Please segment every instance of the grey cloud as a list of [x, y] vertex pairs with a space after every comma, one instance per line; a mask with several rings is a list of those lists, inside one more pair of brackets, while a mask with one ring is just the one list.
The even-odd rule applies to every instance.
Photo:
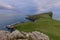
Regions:
[[6, 9], [11, 10], [15, 8], [11, 5], [3, 3], [0, 3], [0, 9]]

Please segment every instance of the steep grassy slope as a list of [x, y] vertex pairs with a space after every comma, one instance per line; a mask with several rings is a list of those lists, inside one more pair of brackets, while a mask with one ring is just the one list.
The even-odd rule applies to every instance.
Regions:
[[[21, 31], [28, 31], [26, 32], [33, 31], [38, 31], [42, 32], [46, 34], [50, 37], [50, 40], [60, 40], [60, 22], [58, 21], [53, 20], [52, 21], [51, 16], [44, 14], [43, 15], [41, 14], [39, 15], [38, 16], [42, 15], [41, 16], [38, 20], [37, 20], [34, 22], [30, 22], [22, 23], [14, 26], [16, 26], [16, 30], [17, 29]], [[37, 17], [36, 15], [32, 17]]]

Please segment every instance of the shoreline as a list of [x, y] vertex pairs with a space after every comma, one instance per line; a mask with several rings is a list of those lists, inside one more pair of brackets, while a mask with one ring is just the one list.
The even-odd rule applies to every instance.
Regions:
[[[52, 12], [49, 12], [44, 14], [40, 14], [40, 16], [39, 16], [39, 14], [36, 15], [33, 15], [32, 16], [31, 15], [27, 17], [25, 17], [26, 20], [29, 20], [29, 23], [31, 21], [31, 22], [34, 22], [39, 19], [40, 17], [43, 17], [44, 18], [45, 16], [43, 16], [43, 15], [47, 15], [50, 16], [50, 18], [52, 18]], [[14, 25], [20, 24], [20, 23], [25, 23], [28, 22], [28, 21], [25, 22], [25, 21], [24, 22], [17, 22], [10, 25], [6, 25], [6, 28], [9, 30], [10, 29], [11, 32], [15, 30], [14, 28], [16, 27]], [[42, 15], [42, 16], [41, 15]]]
[[25, 19], [29, 21], [18, 22], [8, 25], [5, 26], [5, 27], [8, 31], [13, 32], [15, 29], [14, 30], [15, 26], [16, 25], [22, 23], [30, 22], [31, 21], [25, 18]]

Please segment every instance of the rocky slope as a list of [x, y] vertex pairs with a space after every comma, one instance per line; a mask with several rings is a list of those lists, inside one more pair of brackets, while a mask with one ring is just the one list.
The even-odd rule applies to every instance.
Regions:
[[22, 32], [24, 31], [21, 32], [17, 30], [16, 30], [11, 33], [7, 31], [0, 30], [0, 40], [49, 40], [49, 37], [46, 35], [37, 31], [29, 32]]

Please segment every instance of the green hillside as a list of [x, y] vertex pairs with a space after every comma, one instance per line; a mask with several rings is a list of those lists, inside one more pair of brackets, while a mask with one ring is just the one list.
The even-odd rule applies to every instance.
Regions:
[[35, 19], [35, 22], [28, 22], [15, 25], [16, 29], [21, 30], [19, 31], [24, 31], [28, 32], [31, 31], [29, 32], [34, 31], [39, 31], [44, 33], [50, 37], [50, 40], [60, 40], [60, 22], [58, 21], [52, 20], [52, 16], [50, 12], [49, 13], [41, 14], [30, 16], [28, 18], [32, 19], [30, 18]]

